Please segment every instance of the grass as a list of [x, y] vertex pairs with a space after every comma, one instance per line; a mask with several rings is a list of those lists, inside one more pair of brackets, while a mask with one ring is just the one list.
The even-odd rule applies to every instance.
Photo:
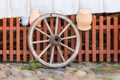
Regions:
[[72, 74], [73, 74], [80, 70], [82, 67], [79, 67], [77, 68], [73, 70], [72, 69]]
[[104, 78], [101, 80], [112, 80], [112, 78]]
[[[57, 80], [55, 78], [51, 78], [48, 80]], [[48, 79], [40, 78], [40, 80], [46, 80]]]
[[21, 70], [25, 70], [25, 69], [33, 71], [40, 68], [46, 68], [46, 67], [42, 65], [36, 60], [32, 60], [26, 63], [27, 64], [30, 66], [22, 66]]

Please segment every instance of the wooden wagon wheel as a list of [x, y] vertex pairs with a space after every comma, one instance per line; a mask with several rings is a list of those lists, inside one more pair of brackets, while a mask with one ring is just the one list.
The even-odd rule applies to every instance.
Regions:
[[[30, 28], [28, 34], [28, 45], [30, 50], [36, 59], [41, 63], [46, 66], [54, 68], [61, 67], [68, 65], [70, 62], [74, 60], [78, 53], [80, 46], [80, 37], [79, 32], [77, 28], [72, 21], [68, 18], [59, 14], [48, 14], [44, 15], [38, 18], [33, 24]], [[41, 33], [39, 34], [44, 34], [42, 35], [47, 37], [47, 39], [45, 40], [38, 40], [34, 41], [33, 38], [34, 31], [37, 31]], [[41, 51], [38, 55], [38, 53], [36, 53], [36, 51], [33, 45], [36, 44], [44, 44], [42, 43], [47, 43], [47, 46], [42, 50]], [[72, 47], [65, 44], [61, 41], [67, 40], [71, 40], [69, 39], [74, 39], [75, 41], [75, 46], [73, 49]], [[46, 32], [44, 31], [40, 28], [36, 26], [39, 22], [43, 22], [46, 24], [46, 28], [49, 30]], [[66, 30], [70, 29], [71, 28], [72, 28], [74, 33], [74, 35], [66, 36], [68, 37], [62, 36]], [[64, 54], [65, 54], [62, 49], [62, 47], [67, 49], [69, 52], [73, 52], [72, 53], [67, 60], [65, 59]], [[59, 20], [63, 20], [60, 22], [62, 22], [66, 21], [67, 25], [65, 26], [64, 27], [59, 33], [58, 30], [61, 26], [58, 26], [58, 24]], [[54, 59], [53, 60], [55, 53], [56, 50], [58, 55], [59, 54], [61, 58], [61, 62], [55, 62], [53, 61]], [[49, 52], [50, 56], [46, 57], [49, 58], [46, 62], [43, 58], [43, 55], [46, 53], [44, 52], [50, 51], [50, 47], [51, 49], [52, 47], [51, 52]], [[54, 24], [52, 25], [55, 25], [54, 30], [51, 29], [49, 20], [50, 20], [51, 17], [55, 18], [54, 19]]]

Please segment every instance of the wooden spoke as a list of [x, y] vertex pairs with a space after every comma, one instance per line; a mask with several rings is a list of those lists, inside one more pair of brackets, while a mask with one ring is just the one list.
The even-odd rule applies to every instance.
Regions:
[[70, 25], [70, 23], [66, 25], [64, 29], [63, 29], [59, 35], [60, 36], [67, 30]]
[[45, 22], [48, 29], [51, 35], [53, 35], [53, 32], [52, 32], [48, 23], [45, 17], [44, 22]]
[[75, 52], [75, 50], [62, 43], [60, 43], [62, 46], [74, 52]]
[[[29, 49], [35, 58], [42, 64], [49, 67], [54, 68], [63, 67], [65, 66], [75, 59], [78, 54], [80, 47], [80, 37], [79, 32], [76, 26], [68, 17], [58, 14], [50, 13], [52, 14], [48, 14], [40, 16], [31, 26], [28, 33], [28, 45]], [[32, 39], [36, 32], [36, 29], [39, 33], [40, 31], [40, 35], [35, 37], [40, 37], [40, 39], [34, 40]], [[61, 43], [64, 41], [62, 40], [67, 41], [65, 40], [73, 41], [71, 40], [75, 41], [75, 43], [72, 47], [70, 46], [69, 46], [68, 42]], [[38, 22], [41, 22], [41, 26], [42, 24], [44, 28], [45, 27], [46, 30], [45, 31], [37, 27], [36, 27]], [[71, 27], [74, 34], [72, 35], [67, 35], [68, 33], [66, 32], [70, 31], [69, 28], [71, 29]], [[42, 51], [37, 52], [36, 49], [37, 48], [37, 49], [41, 49], [41, 46], [42, 48], [45, 43], [45, 46]], [[65, 24], [63, 27], [62, 23], [65, 23]], [[50, 54], [47, 54], [45, 53], [50, 52]], [[50, 19], [50, 23], [49, 23], [48, 19]], [[36, 46], [37, 43], [40, 46]], [[62, 51], [62, 48], [66, 49]], [[71, 55], [68, 54], [73, 54]], [[59, 58], [57, 59], [54, 58]], [[35, 46], [36, 48], [34, 48]], [[62, 22], [61, 21], [62, 19]], [[63, 35], [64, 34], [66, 35]], [[71, 44], [72, 46], [72, 43]]]
[[38, 57], [41, 58], [41, 57], [47, 50], [51, 45], [50, 43], [40, 54]]
[[56, 17], [55, 29], [55, 34], [57, 34], [58, 28], [58, 19], [60, 18]]
[[61, 40], [72, 39], [72, 38], [76, 38], [78, 36], [71, 36], [67, 37], [61, 38]]
[[65, 61], [65, 59], [62, 52], [59, 47], [58, 45], [57, 48], [63, 61], [64, 63]]
[[45, 43], [50, 41], [48, 40], [43, 40], [39, 41], [35, 41], [31, 42], [34, 44], [41, 43]]
[[48, 37], [50, 37], [50, 35], [49, 35], [38, 28], [36, 26], [35, 29]]
[[53, 46], [50, 59], [50, 63], [52, 64], [54, 56], [54, 54], [55, 46]]

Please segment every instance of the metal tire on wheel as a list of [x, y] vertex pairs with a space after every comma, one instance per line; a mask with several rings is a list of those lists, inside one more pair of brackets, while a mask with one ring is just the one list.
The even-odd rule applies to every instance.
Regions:
[[[80, 37], [79, 32], [77, 28], [73, 22], [68, 18], [62, 15], [58, 14], [47, 14], [45, 15], [44, 15], [38, 18], [32, 25], [29, 30], [28, 35], [28, 45], [30, 50], [33, 55], [39, 62], [48, 67], [55, 68], [59, 67], [63, 67], [67, 65], [75, 59], [79, 51], [80, 47]], [[47, 39], [45, 40], [38, 40], [34, 41], [33, 38], [34, 32], [35, 30], [39, 32], [41, 33], [39, 34], [44, 34], [42, 35], [47, 37]], [[47, 43], [46, 47], [42, 50], [41, 51], [38, 55], [38, 53], [36, 53], [36, 51], [33, 45], [36, 44], [44, 44], [42, 43]], [[70, 47], [72, 46], [69, 46], [63, 43], [62, 41], [67, 40], [71, 40], [69, 39], [74, 39], [75, 41], [75, 47], [73, 48]], [[59, 19], [63, 19], [62, 20], [67, 22], [67, 25], [65, 26], [64, 27], [59, 33], [58, 30], [61, 26], [59, 26], [58, 27]], [[72, 53], [67, 60], [65, 59], [64, 54], [66, 53], [63, 53], [62, 48], [59, 46], [63, 46], [62, 47], [67, 49], [68, 50], [70, 51], [68, 52], [72, 52]], [[74, 33], [74, 35], [66, 37], [62, 36], [67, 29], [70, 29], [68, 28], [72, 28], [72, 30]], [[38, 23], [40, 23], [43, 22], [45, 23], [48, 30], [49, 31], [45, 32], [38, 27], [37, 26]], [[61, 58], [61, 62], [55, 62], [53, 61], [54, 59], [53, 60], [55, 53], [55, 51], [57, 51]], [[48, 61], [46, 61], [42, 58], [45, 52], [46, 52], [51, 49], [48, 48], [52, 48], [50, 54], [49, 52], [50, 56], [46, 57], [49, 58]], [[53, 29], [51, 29], [49, 20], [52, 16], [55, 20], [54, 22], [55, 24], [54, 31], [51, 30]]]

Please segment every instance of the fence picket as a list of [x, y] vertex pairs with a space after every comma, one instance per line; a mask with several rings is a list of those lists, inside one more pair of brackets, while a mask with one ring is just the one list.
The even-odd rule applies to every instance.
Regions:
[[110, 45], [111, 47], [110, 42], [111, 42], [110, 35], [111, 31], [110, 33], [111, 24], [110, 17], [107, 17], [107, 27], [106, 25], [107, 29], [107, 42], [106, 40], [107, 44], [106, 42], [107, 46], [107, 61], [110, 62], [111, 61], [110, 56]]
[[[58, 33], [60, 33], [62, 29], [61, 23], [61, 19], [58, 20], [58, 24], [59, 30], [58, 28]], [[57, 61], [60, 62], [61, 62], [61, 57], [59, 52], [57, 52]], [[61, 50], [62, 50], [61, 47], [62, 46], [59, 46]]]
[[102, 55], [104, 55], [103, 46], [103, 16], [100, 16], [99, 25], [99, 31], [100, 29], [99, 34], [99, 46], [100, 54], [99, 52], [100, 57], [100, 61], [103, 61], [104, 56]]
[[[52, 32], [55, 33], [55, 31], [53, 30], [55, 30], [54, 26], [55, 28], [54, 23], [54, 18], [51, 18], [50, 21], [50, 27]], [[53, 47], [50, 47], [50, 51], [48, 53], [50, 52], [50, 54], [47, 54], [51, 56], [52, 50]], [[55, 49], [54, 51], [55, 55], [57, 55], [55, 54], [57, 53]], [[55, 56], [54, 55], [53, 57], [53, 63], [54, 61]]]
[[[48, 28], [47, 30], [47, 26], [44, 21], [43, 27], [43, 31], [46, 32], [47, 32]], [[46, 51], [43, 56], [43, 58], [46, 62], [47, 60], [47, 51]], [[48, 44], [47, 43], [43, 43], [43, 49], [47, 47]], [[47, 40], [47, 38], [44, 34], [43, 39], [43, 40]], [[51, 19], [50, 20], [52, 23]]]
[[[71, 48], [74, 49], [75, 47], [75, 39], [71, 39]], [[73, 14], [71, 17], [72, 22], [75, 23], [75, 16]], [[73, 29], [74, 28], [70, 27], [71, 36], [75, 35], [73, 31]], [[80, 55], [77, 57], [80, 58]], [[77, 27], [77, 26], [76, 25], [76, 27]]]
[[89, 59], [89, 31], [86, 31], [85, 34], [85, 59], [88, 63]]
[[78, 31], [80, 32], [80, 49], [78, 55], [78, 62], [82, 62], [82, 31]]
[[13, 18], [10, 18], [10, 61], [13, 61]]
[[19, 18], [17, 17], [16, 21], [17, 23], [16, 28], [17, 26], [16, 31], [16, 51], [17, 59], [16, 57], [17, 61], [20, 61], [20, 29]]
[[117, 62], [118, 60], [118, 18], [116, 17], [114, 17], [114, 62]]
[[[40, 53], [40, 44], [37, 44], [36, 47], [36, 51], [39, 56]], [[39, 41], [40, 39], [40, 32], [38, 31], [36, 31], [36, 40]], [[40, 28], [41, 30], [42, 25]], [[38, 28], [39, 28], [39, 27], [38, 26]]]
[[24, 62], [27, 61], [27, 30], [25, 25], [23, 28], [23, 60]]
[[[103, 24], [105, 21], [103, 16], [100, 16], [99, 21], [99, 25], [94, 14], [93, 16], [92, 29], [92, 35], [89, 36], [89, 34], [91, 34], [89, 31], [85, 31], [85, 35], [83, 31], [79, 31], [80, 33], [81, 44], [79, 53], [78, 54], [78, 58], [75, 58], [79, 61], [77, 62], [81, 62], [85, 59], [85, 62], [86, 61], [90, 61], [91, 59], [89, 55], [92, 55], [92, 61], [95, 62], [98, 60], [98, 56], [96, 55], [99, 55], [99, 61], [104, 61], [104, 59], [106, 59], [108, 63], [109, 62], [113, 60], [111, 56], [111, 54], [113, 54], [114, 60], [114, 62], [118, 62], [120, 51], [119, 45], [120, 43], [120, 35], [119, 30], [120, 32], [120, 26], [118, 22], [118, 18], [114, 16], [113, 23], [114, 24], [110, 24], [112, 23], [111, 17], [107, 17], [106, 20], [108, 21], [104, 24]], [[20, 56], [22, 55], [23, 57], [23, 62], [29, 60], [27, 54], [30, 54], [30, 60], [33, 60], [34, 58], [32, 54], [28, 51], [27, 46], [27, 33], [29, 29], [28, 27], [24, 26], [20, 26], [19, 22], [19, 18], [16, 18], [16, 27], [14, 23], [13, 25], [15, 19], [11, 18], [10, 19], [10, 26], [7, 27], [7, 18], [4, 18], [2, 24], [2, 26], [0, 26], [0, 30], [2, 31], [2, 38], [4, 38], [0, 42], [2, 45], [2, 50], [0, 50], [0, 54], [2, 55], [3, 61], [15, 61], [19, 62], [21, 58]], [[75, 47], [75, 40], [73, 39], [69, 40], [64, 40], [64, 44], [74, 49]], [[62, 46], [59, 46], [64, 55], [65, 59], [68, 59], [69, 57], [69, 53], [71, 53], [72, 52], [68, 50]], [[61, 28], [58, 29], [58, 33], [60, 33], [63, 28], [67, 25], [67, 23], [62, 21], [60, 18], [57, 25]], [[73, 30], [72, 28], [68, 28], [63, 34], [63, 38], [64, 37], [70, 36], [76, 34], [71, 30]], [[40, 40], [40, 38], [45, 39], [45, 40], [48, 39], [46, 36], [42, 37], [40, 33], [37, 30], [34, 36], [36, 37], [36, 40]], [[51, 49], [48, 49], [43, 56], [44, 61], [48, 61], [48, 56], [50, 55]], [[53, 32], [54, 32], [55, 24], [54, 18], [51, 18], [49, 23]], [[58, 51], [55, 51], [55, 58], [54, 58], [56, 61], [61, 62], [61, 57]], [[41, 52], [40, 47], [41, 49], [41, 45], [37, 43], [36, 48], [37, 54], [39, 54]], [[44, 22], [42, 27], [41, 27], [43, 31], [49, 33], [45, 24]], [[73, 23], [76, 23], [75, 19], [75, 15], [69, 16]], [[92, 51], [90, 47], [90, 50], [89, 48], [91, 38], [92, 36]], [[43, 45], [43, 50], [48, 44], [46, 43], [44, 44]], [[22, 44], [23, 44], [22, 48], [20, 46], [21, 41], [23, 41]], [[14, 32], [16, 32], [16, 39], [14, 36]], [[20, 36], [21, 32], [23, 33], [23, 36]], [[111, 36], [111, 32], [113, 32], [113, 36]], [[85, 54], [85, 57], [86, 58], [83, 58], [84, 56], [83, 54]], [[10, 59], [8, 59], [8, 58], [10, 54]], [[69, 33], [68, 31], [70, 31], [70, 35]], [[85, 40], [84, 42], [84, 38], [85, 36]], [[69, 44], [69, 42], [71, 43], [73, 44]], [[7, 43], [9, 44], [11, 45], [7, 45]], [[99, 48], [98, 46], [97, 44], [99, 44]], [[108, 56], [104, 56], [104, 54], [106, 55]], [[20, 49], [23, 49], [24, 50], [20, 50]], [[10, 32], [10, 34], [7, 33]], [[114, 39], [111, 38], [113, 37]], [[85, 44], [85, 49], [84, 47]], [[57, 55], [57, 60], [56, 58]], [[99, 30], [99, 34], [98, 32]], [[98, 34], [98, 38], [97, 36]], [[112, 46], [113, 44], [113, 48]], [[56, 48], [55, 50], [57, 50]], [[14, 44], [15, 43], [17, 44]], [[8, 48], [9, 47], [11, 48]], [[8, 50], [9, 49], [11, 50]], [[17, 50], [14, 50], [15, 49]], [[15, 56], [17, 57], [14, 57]]]
[[7, 27], [6, 23], [7, 21], [5, 17], [3, 20], [3, 61], [7, 61], [7, 53], [6, 48], [7, 50], [6, 46], [7, 47], [6, 43], [7, 39], [6, 41], [7, 37], [6, 34], [7, 30], [6, 32], [6, 25]]
[[92, 29], [92, 59], [94, 63], [96, 60], [96, 16], [94, 14], [93, 18]]
[[[68, 57], [68, 53], [69, 53], [67, 48], [64, 47], [64, 57], [67, 61]], [[63, 33], [65, 38], [66, 37], [68, 36], [68, 29]], [[64, 44], [68, 46], [68, 40], [64, 40]], [[64, 28], [67, 24], [68, 23], [64, 22], [64, 26], [63, 26]]]

